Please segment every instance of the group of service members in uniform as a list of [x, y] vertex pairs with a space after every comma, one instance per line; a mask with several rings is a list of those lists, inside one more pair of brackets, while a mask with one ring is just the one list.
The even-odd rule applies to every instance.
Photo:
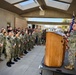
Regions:
[[[0, 62], [4, 60], [2, 60], [2, 55], [3, 53], [6, 59], [6, 65], [9, 67], [11, 67], [12, 64], [16, 64], [14, 63], [19, 61], [17, 60], [19, 60], [26, 54], [33, 49], [35, 45], [41, 45], [41, 44], [45, 45], [46, 39], [46, 30], [41, 31], [38, 29], [31, 30], [33, 29], [29, 28], [26, 28], [24, 31], [22, 28], [22, 30], [19, 28], [16, 29], [15, 27], [14, 31], [10, 25], [8, 25], [7, 28], [7, 30], [3, 28], [1, 29], [0, 36]], [[69, 40], [67, 44], [68, 48], [68, 58], [69, 64], [66, 66], [65, 67], [66, 69], [70, 69], [70, 70], [74, 69], [75, 60], [76, 46], [76, 23], [74, 23], [73, 27], [73, 31], [68, 35], [70, 35], [67, 39]]]
[[26, 54], [33, 49], [36, 44], [39, 45], [43, 44], [42, 43], [42, 40], [44, 40], [42, 37], [42, 32], [37, 29], [36, 29], [32, 31], [30, 30], [32, 29], [27, 29], [26, 27], [25, 31], [20, 29], [21, 28], [15, 29], [13, 30], [11, 26], [9, 25], [7, 26], [7, 30], [3, 28], [1, 29], [0, 38], [0, 62], [4, 60], [2, 60], [2, 55], [3, 53], [6, 59], [6, 65], [9, 67], [11, 67], [13, 63], [14, 65], [16, 61], [17, 63], [18, 61], [19, 60]]

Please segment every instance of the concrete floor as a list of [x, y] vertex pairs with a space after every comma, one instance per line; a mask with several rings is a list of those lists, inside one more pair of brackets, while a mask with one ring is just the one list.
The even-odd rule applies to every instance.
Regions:
[[11, 66], [13, 67], [7, 67], [6, 64], [6, 60], [5, 60], [2, 62], [0, 62], [0, 75], [41, 75], [39, 74], [40, 72], [39, 68], [38, 68], [41, 62], [44, 55], [45, 47], [46, 46], [35, 46], [34, 50], [33, 48], [32, 50], [33, 51], [31, 51], [22, 58], [20, 59], [22, 60], [20, 60], [13, 65]]

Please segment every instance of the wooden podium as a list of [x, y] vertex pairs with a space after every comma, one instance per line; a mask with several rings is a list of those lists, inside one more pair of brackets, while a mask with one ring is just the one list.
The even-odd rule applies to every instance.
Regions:
[[65, 43], [63, 36], [60, 35], [53, 32], [46, 32], [46, 45], [45, 52], [44, 63], [46, 66], [53, 67], [58, 67], [62, 66], [64, 58], [64, 53], [65, 55], [64, 51], [65, 53], [65, 48], [64, 41]]

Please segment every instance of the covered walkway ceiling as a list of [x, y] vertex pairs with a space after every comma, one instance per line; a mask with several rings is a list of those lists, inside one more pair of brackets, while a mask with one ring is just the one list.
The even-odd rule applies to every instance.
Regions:
[[73, 11], [74, 11], [76, 15], [76, 8], [75, 10], [76, 4], [76, 0], [0, 0], [0, 8], [2, 8], [10, 11], [16, 13], [20, 15], [26, 14], [33, 11], [42, 10], [55, 10], [60, 11], [64, 13], [66, 13], [70, 15], [72, 15]]

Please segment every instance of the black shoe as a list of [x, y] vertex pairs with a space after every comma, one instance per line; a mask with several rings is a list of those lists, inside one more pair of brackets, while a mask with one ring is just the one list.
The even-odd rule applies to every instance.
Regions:
[[28, 51], [31, 51], [31, 49], [28, 49]]
[[29, 52], [25, 51], [23, 52], [26, 54]]
[[18, 62], [18, 60], [14, 58], [14, 61], [17, 62]]
[[11, 67], [11, 64], [8, 62], [5, 64], [9, 67]]
[[10, 64], [16, 64], [14, 62], [10, 61]]
[[20, 60], [20, 58], [18, 56], [16, 59]]

